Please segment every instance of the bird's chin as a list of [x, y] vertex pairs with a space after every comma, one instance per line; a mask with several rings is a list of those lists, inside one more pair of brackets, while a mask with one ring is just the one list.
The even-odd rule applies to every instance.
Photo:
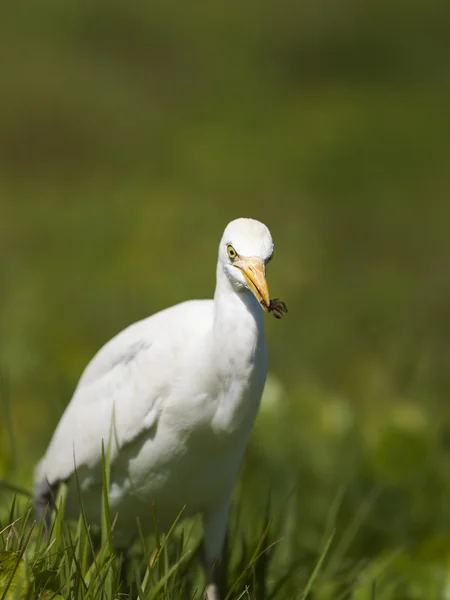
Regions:
[[249, 291], [254, 297], [264, 312], [269, 312], [269, 307], [262, 296], [259, 292], [259, 290], [252, 289], [251, 287], [247, 286], [246, 286]]
[[253, 296], [261, 308], [264, 312], [269, 312], [269, 307], [264, 300], [258, 290], [256, 290], [249, 286], [246, 281], [246, 284], [243, 286], [247, 292], [252, 296]]
[[247, 281], [242, 271], [234, 266], [227, 266], [225, 271], [232, 285], [236, 291], [241, 292], [245, 290], [251, 291]]

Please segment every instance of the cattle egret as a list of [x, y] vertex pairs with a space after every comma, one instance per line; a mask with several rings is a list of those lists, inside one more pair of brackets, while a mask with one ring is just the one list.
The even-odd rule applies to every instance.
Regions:
[[[183, 508], [183, 516], [202, 514], [204, 526], [204, 558], [209, 580], [206, 591], [208, 600], [219, 599], [218, 565], [226, 533], [230, 499], [252, 426], [258, 410], [267, 374], [267, 358], [263, 324], [263, 310], [279, 318], [288, 309], [278, 300], [270, 300], [264, 268], [273, 255], [273, 242], [268, 228], [257, 220], [241, 218], [228, 223], [219, 246], [214, 300], [189, 300], [164, 310], [130, 326], [104, 345], [87, 366], [57, 427], [46, 452], [35, 471], [34, 503], [39, 519], [49, 514], [53, 498], [60, 484], [67, 483], [66, 517], [78, 517], [81, 497], [88, 522], [101, 522], [102, 444], [110, 449], [110, 478], [109, 499], [111, 515], [118, 515], [114, 530], [114, 540], [117, 547], [125, 547], [137, 532], [136, 519], [149, 534], [153, 528], [153, 504], [156, 508], [160, 531], [167, 531]], [[78, 481], [73, 476], [76, 468]]]

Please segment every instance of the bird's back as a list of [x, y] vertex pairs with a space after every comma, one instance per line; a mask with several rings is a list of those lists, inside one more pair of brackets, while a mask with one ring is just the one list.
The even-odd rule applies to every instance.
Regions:
[[81, 473], [98, 471], [101, 461], [101, 445], [103, 439], [105, 446], [112, 435], [111, 461], [115, 460], [121, 448], [128, 444], [155, 425], [167, 399], [177, 385], [181, 373], [186, 373], [197, 351], [195, 347], [211, 331], [213, 316], [213, 300], [196, 300], [178, 304], [131, 325], [114, 337], [101, 348], [86, 367], [79, 381], [73, 396], [58, 425], [45, 455], [35, 469], [35, 501], [37, 506], [43, 505], [50, 489], [69, 479], [76, 467]]

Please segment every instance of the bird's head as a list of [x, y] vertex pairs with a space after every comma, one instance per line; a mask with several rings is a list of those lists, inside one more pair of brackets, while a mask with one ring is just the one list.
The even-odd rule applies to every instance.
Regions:
[[247, 218], [239, 218], [229, 223], [223, 234], [219, 249], [219, 261], [233, 286], [239, 289], [249, 289], [254, 295], [265, 312], [273, 311], [275, 316], [278, 316], [270, 299], [265, 273], [265, 267], [272, 257], [274, 246], [269, 229], [262, 223], [256, 220]]

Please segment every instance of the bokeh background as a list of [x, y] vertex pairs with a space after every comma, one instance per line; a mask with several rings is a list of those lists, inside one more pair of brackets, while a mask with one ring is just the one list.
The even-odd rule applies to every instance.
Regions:
[[[448, 2], [354, 1], [164, 3], [16, 2], [2, 8], [0, 43], [3, 57], [0, 100], [0, 477], [30, 488], [33, 466], [43, 451], [86, 363], [104, 342], [129, 323], [182, 300], [213, 295], [218, 240], [228, 220], [249, 215], [270, 226], [277, 252], [267, 272], [271, 294], [285, 300], [291, 312], [281, 323], [266, 317], [271, 373], [263, 405], [246, 459], [238, 491], [256, 516], [263, 510], [271, 487], [273, 513], [283, 539], [280, 563], [295, 558], [299, 580], [306, 575], [329, 528], [337, 529], [329, 575], [340, 572], [342, 581], [377, 575], [379, 589], [394, 590], [392, 598], [432, 598], [450, 582], [450, 203], [450, 94]], [[6, 505], [11, 497], [3, 491], [0, 504]]]

